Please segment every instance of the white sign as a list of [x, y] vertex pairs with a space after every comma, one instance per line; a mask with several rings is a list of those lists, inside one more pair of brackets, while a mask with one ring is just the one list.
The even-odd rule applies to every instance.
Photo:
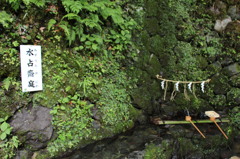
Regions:
[[20, 45], [20, 49], [21, 67], [22, 87], [22, 91], [25, 92], [38, 91], [42, 90], [42, 73], [41, 54], [41, 46], [29, 45]]

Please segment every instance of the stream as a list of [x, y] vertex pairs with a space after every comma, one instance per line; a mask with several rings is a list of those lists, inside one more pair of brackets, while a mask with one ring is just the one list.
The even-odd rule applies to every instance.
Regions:
[[[124, 133], [118, 135], [112, 138], [105, 139], [89, 145], [81, 149], [77, 150], [66, 156], [60, 159], [143, 159], [146, 152], [147, 145], [151, 144], [158, 145], [160, 148], [163, 141], [170, 143], [171, 156], [168, 158], [175, 159], [219, 159], [228, 159], [232, 156], [240, 156], [240, 141], [240, 136], [235, 137], [234, 145], [226, 140], [218, 130], [214, 124], [196, 124], [203, 132], [206, 136], [207, 139], [202, 138], [202, 137], [191, 124], [177, 125], [162, 125], [160, 126], [152, 124], [145, 124], [143, 125], [137, 125], [130, 130]], [[219, 125], [227, 126], [223, 123]]]

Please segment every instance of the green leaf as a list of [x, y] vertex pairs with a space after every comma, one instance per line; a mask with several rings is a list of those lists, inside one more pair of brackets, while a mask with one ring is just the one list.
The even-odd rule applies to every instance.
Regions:
[[67, 109], [63, 106], [61, 106], [60, 108], [61, 110], [65, 110]]
[[6, 133], [1, 133], [0, 138], [2, 140], [4, 140], [6, 137], [7, 136]]
[[0, 123], [4, 121], [6, 121], [2, 118], [0, 118]]
[[14, 41], [13, 43], [12, 41], [13, 46], [15, 47], [19, 46], [19, 45], [18, 41]]
[[53, 109], [55, 110], [51, 110], [50, 113], [51, 114], [57, 114], [57, 110]]
[[72, 13], [69, 13], [65, 15], [65, 17], [64, 15], [62, 19], [67, 18], [69, 19], [67, 20], [77, 19], [80, 17], [76, 14]]
[[66, 35], [69, 36], [70, 35], [68, 27], [65, 25], [63, 24], [58, 26], [63, 29]]
[[9, 87], [11, 83], [11, 79], [10, 78], [6, 78], [3, 82], [3, 86], [8, 92]]
[[67, 86], [65, 90], [68, 92], [71, 88], [71, 86]]
[[112, 16], [111, 14], [112, 20], [113, 18], [114, 23], [119, 24], [124, 22], [124, 21], [121, 15], [117, 14], [113, 14]]
[[9, 124], [5, 122], [2, 123], [0, 129], [1, 127], [1, 131], [5, 131], [9, 126]]
[[69, 102], [69, 98], [67, 97], [66, 97], [62, 99], [63, 104], [64, 103], [68, 103]]
[[11, 128], [9, 128], [4, 131], [6, 134], [10, 134], [11, 132]]
[[56, 25], [56, 20], [52, 19], [50, 19], [48, 23], [48, 31], [50, 31], [50, 30], [55, 23]]
[[92, 47], [93, 50], [97, 50], [98, 46], [97, 44], [93, 44]]

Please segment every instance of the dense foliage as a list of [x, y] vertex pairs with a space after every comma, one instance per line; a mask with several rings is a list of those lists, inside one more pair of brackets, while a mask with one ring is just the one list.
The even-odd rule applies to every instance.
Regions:
[[[53, 121], [52, 121], [58, 136], [49, 145], [48, 149], [51, 155], [55, 155], [86, 141], [100, 139], [114, 134], [132, 126], [133, 122], [130, 114], [133, 109], [130, 103], [130, 90], [134, 87], [136, 80], [129, 76], [132, 68], [131, 64], [136, 54], [135, 48], [131, 41], [132, 30], [136, 27], [136, 23], [128, 14], [127, 7], [125, 11], [120, 7], [126, 5], [126, 1], [94, 0], [89, 1], [85, 0], [78, 1], [68, 0], [59, 1], [13, 0], [1, 1], [1, 12], [0, 29], [2, 30], [0, 52], [1, 55], [0, 60], [3, 68], [0, 73], [0, 77], [3, 82], [1, 93], [1, 99], [7, 102], [2, 106], [11, 107], [14, 111], [17, 104], [23, 103], [20, 106], [35, 105], [41, 105], [47, 107], [52, 108]], [[19, 44], [36, 44], [42, 46], [43, 54], [43, 71], [44, 91], [35, 93], [21, 93], [20, 85], [19, 66]], [[15, 99], [15, 103], [8, 102], [11, 96], [6, 95], [15, 92], [14, 98], [18, 97], [19, 101]]]

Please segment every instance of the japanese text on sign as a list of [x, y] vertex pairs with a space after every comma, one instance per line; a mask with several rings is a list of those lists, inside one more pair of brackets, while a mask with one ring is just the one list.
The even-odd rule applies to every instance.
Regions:
[[20, 45], [20, 50], [21, 64], [21, 68], [22, 86], [22, 90], [23, 92], [38, 91], [42, 90], [42, 74], [41, 55], [41, 46], [29, 45]]

